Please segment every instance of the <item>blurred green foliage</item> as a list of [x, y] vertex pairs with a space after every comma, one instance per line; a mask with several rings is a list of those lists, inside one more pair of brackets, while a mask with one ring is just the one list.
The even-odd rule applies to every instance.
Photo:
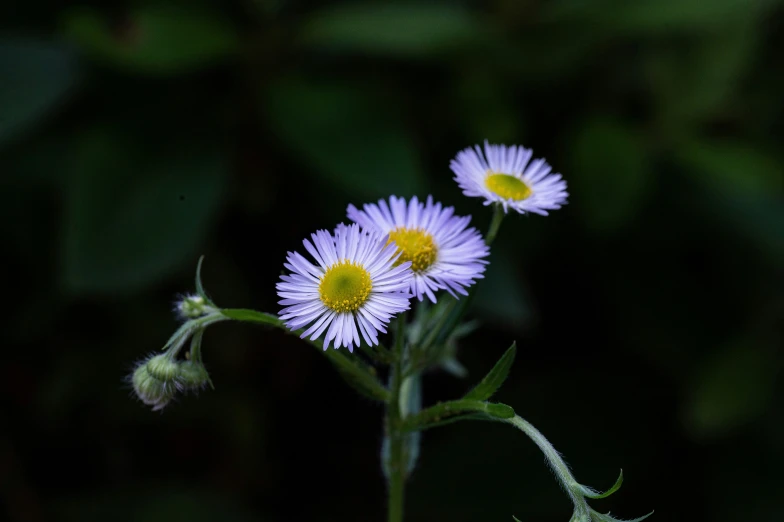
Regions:
[[[458, 357], [475, 378], [487, 371], [514, 338], [519, 354], [499, 398], [538, 426], [568, 458], [583, 483], [608, 484], [622, 466], [627, 476], [624, 495], [603, 502], [616, 513], [637, 513], [654, 507], [661, 520], [780, 520], [784, 439], [781, 393], [784, 241], [784, 66], [784, 2], [777, 0], [513, 0], [431, 2], [236, 0], [81, 2], [40, 1], [0, 5], [0, 219], [4, 224], [2, 266], [12, 289], [5, 295], [4, 355], [0, 373], [0, 515], [11, 520], [383, 520], [384, 492], [377, 456], [381, 439], [380, 412], [345, 388], [323, 360], [295, 340], [262, 330], [221, 325], [206, 335], [205, 356], [218, 389], [155, 416], [130, 400], [120, 381], [134, 360], [161, 346], [175, 326], [168, 309], [175, 293], [189, 291], [198, 254], [206, 254], [204, 283], [219, 304], [277, 311], [274, 283], [286, 251], [298, 248], [305, 234], [345, 219], [345, 206], [392, 195], [433, 195], [485, 227], [490, 217], [479, 201], [462, 198], [447, 167], [456, 150], [487, 139], [530, 146], [570, 183], [570, 205], [547, 218], [513, 216], [503, 227], [474, 310], [486, 326], [463, 341]], [[419, 466], [412, 479], [409, 520], [508, 520], [513, 512], [527, 520], [566, 520], [570, 508], [528, 441], [503, 426], [454, 426], [425, 433]], [[471, 383], [438, 373], [425, 381], [425, 403], [461, 395]]]

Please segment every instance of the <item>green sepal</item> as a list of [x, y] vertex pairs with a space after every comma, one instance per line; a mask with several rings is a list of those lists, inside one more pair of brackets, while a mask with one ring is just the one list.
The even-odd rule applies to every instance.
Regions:
[[619, 519], [612, 517], [609, 513], [605, 514], [598, 513], [598, 512], [589, 507], [592, 519], [594, 519], [598, 522], [640, 522], [646, 519], [652, 515], [655, 511], [651, 511], [651, 512], [641, 517], [633, 519]]
[[207, 295], [204, 289], [201, 279], [201, 270], [203, 262], [205, 256], [203, 254], [198, 260], [195, 278], [195, 287], [198, 295], [201, 297], [210, 305], [217, 308], [215, 304]]
[[488, 399], [499, 389], [507, 377], [514, 360], [516, 352], [516, 341], [512, 344], [480, 383], [465, 395], [463, 399], [479, 400], [479, 401]]
[[445, 424], [450, 420], [474, 420], [477, 415], [495, 420], [512, 418], [515, 414], [513, 408], [505, 404], [466, 399], [443, 402], [430, 407], [414, 415], [407, 417], [403, 422], [403, 431], [418, 431]]
[[623, 473], [622, 468], [618, 478], [614, 484], [611, 488], [604, 492], [600, 492], [593, 489], [584, 485], [580, 485], [580, 490], [584, 496], [593, 499], [600, 499], [608, 497], [614, 493], [619, 490], [623, 482]]

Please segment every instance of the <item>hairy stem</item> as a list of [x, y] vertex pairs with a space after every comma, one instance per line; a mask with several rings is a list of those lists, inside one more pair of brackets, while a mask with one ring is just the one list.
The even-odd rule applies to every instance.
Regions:
[[575, 508], [575, 515], [573, 519], [580, 520], [591, 520], [590, 509], [577, 482], [562, 457], [542, 434], [534, 426], [516, 414], [515, 416], [505, 421], [522, 431], [538, 446], [543, 453], [549, 465], [555, 474], [558, 480], [569, 496], [574, 504]]

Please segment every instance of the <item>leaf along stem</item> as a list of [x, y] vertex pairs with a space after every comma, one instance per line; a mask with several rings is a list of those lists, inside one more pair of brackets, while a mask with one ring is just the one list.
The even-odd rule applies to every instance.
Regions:
[[[322, 343], [305, 339], [306, 342], [319, 349], [321, 353], [335, 365], [339, 371], [345, 375], [350, 382], [356, 383], [355, 387], [360, 387], [365, 395], [385, 403], [390, 400], [390, 391], [380, 383], [376, 376], [371, 373], [370, 368], [358, 358], [346, 355], [343, 351], [332, 349], [323, 350]], [[238, 321], [265, 325], [281, 329], [290, 334], [300, 336], [304, 330], [300, 329], [295, 331], [289, 330], [281, 319], [274, 315], [249, 309], [230, 309], [221, 309], [221, 314], [230, 319]]]

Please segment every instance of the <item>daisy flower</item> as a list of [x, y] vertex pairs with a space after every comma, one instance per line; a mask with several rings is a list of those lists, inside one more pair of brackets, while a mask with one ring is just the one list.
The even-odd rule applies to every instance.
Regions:
[[520, 213], [530, 212], [544, 215], [548, 214], [547, 210], [559, 209], [567, 201], [566, 183], [559, 174], [551, 174], [551, 168], [542, 158], [531, 161], [532, 150], [519, 146], [491, 145], [485, 140], [484, 153], [479, 146], [463, 149], [450, 163], [450, 167], [455, 174], [455, 179], [466, 196], [485, 198], [485, 205], [500, 203], [506, 213], [510, 207]]
[[395, 314], [408, 309], [411, 296], [407, 291], [411, 277], [410, 263], [399, 263], [395, 245], [390, 243], [387, 237], [361, 229], [358, 225], [338, 227], [334, 235], [323, 229], [311, 235], [312, 242], [307, 239], [303, 241], [304, 247], [314, 260], [315, 264], [297, 252], [289, 252], [284, 265], [291, 273], [282, 276], [276, 287], [283, 306], [280, 317], [289, 329], [294, 330], [310, 325], [301, 336], [315, 340], [324, 333], [324, 350], [333, 342], [335, 348], [346, 347], [351, 351], [360, 344], [360, 334], [369, 345], [378, 345], [378, 332], [386, 332], [385, 326]]
[[436, 302], [434, 291], [444, 289], [457, 298], [456, 293], [467, 295], [465, 288], [472, 285], [476, 279], [482, 278], [487, 262], [484, 258], [489, 255], [489, 249], [476, 229], [467, 227], [471, 216], [464, 217], [454, 216], [454, 207], [443, 208], [440, 203], [434, 203], [429, 195], [424, 205], [415, 196], [407, 204], [405, 199], [392, 196], [389, 201], [379, 200], [378, 204], [365, 204], [362, 211], [351, 205], [347, 207], [348, 218], [364, 227], [389, 235], [389, 240], [394, 242], [400, 255], [398, 262], [410, 262], [414, 277], [410, 282], [411, 292], [421, 301], [425, 293], [432, 302]]

